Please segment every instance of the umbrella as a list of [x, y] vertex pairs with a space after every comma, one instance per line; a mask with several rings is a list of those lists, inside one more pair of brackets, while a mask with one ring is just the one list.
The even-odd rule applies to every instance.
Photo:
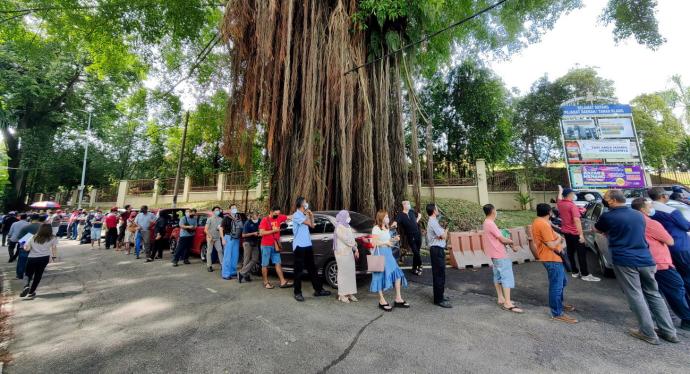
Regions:
[[31, 208], [38, 209], [58, 209], [62, 207], [59, 203], [52, 201], [40, 201], [34, 203], [30, 205]]

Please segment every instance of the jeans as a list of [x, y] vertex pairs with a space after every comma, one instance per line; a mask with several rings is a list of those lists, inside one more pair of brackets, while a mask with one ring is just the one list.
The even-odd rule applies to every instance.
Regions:
[[686, 299], [686, 291], [681, 276], [673, 267], [666, 270], [660, 270], [655, 273], [655, 278], [657, 282], [660, 292], [665, 298], [675, 315], [682, 320], [690, 322], [690, 308]]
[[106, 232], [105, 243], [105, 248], [108, 249], [112, 246], [113, 247], [117, 246], [116, 245], [118, 233], [116, 228], [112, 227], [114, 228], [108, 228]]
[[224, 238], [225, 242], [226, 242], [224, 250], [222, 266], [221, 276], [226, 279], [233, 277], [237, 275], [237, 264], [239, 260], [239, 250], [240, 238], [233, 238], [229, 235], [225, 235]]
[[260, 263], [260, 254], [259, 250], [258, 245], [252, 245], [249, 241], [245, 241], [243, 244], [244, 253], [243, 258], [243, 265], [239, 273], [243, 276], [249, 275], [253, 268]]
[[413, 271], [422, 267], [422, 262], [420, 253], [421, 243], [421, 236], [419, 232], [412, 234], [407, 236], [407, 242], [413, 254], [412, 269]]
[[564, 290], [567, 284], [567, 279], [565, 275], [565, 270], [563, 264], [559, 262], [542, 262], [547, 272], [549, 283], [549, 304], [552, 316], [557, 317], [563, 315], [563, 306]]
[[17, 250], [18, 252], [18, 257], [16, 267], [16, 278], [19, 279], [23, 279], [25, 272], [28, 259], [28, 255], [29, 253], [27, 251], [23, 250], [23, 246], [19, 246]]
[[617, 280], [625, 295], [631, 310], [636, 317], [640, 326], [639, 330], [643, 334], [649, 337], [657, 337], [654, 328], [655, 321], [661, 333], [668, 336], [676, 336], [676, 331], [665, 303], [659, 292], [658, 285], [655, 279], [656, 266], [638, 267], [630, 267], [615, 265], [614, 263], [613, 267]]
[[671, 254], [673, 263], [677, 271], [683, 280], [686, 292], [686, 300], [690, 306], [690, 251], [672, 251]]
[[136, 256], [139, 256], [141, 251], [142, 239], [142, 233], [141, 231], [137, 231], [136, 233], [135, 240], [135, 252]]
[[433, 286], [433, 299], [435, 304], [441, 303], [444, 299], [445, 277], [445, 250], [443, 247], [435, 246], [430, 246], [430, 257], [432, 270]]
[[[587, 263], [587, 249], [584, 244], [579, 242], [579, 235], [576, 235], [564, 233], [569, 261], [572, 269], [572, 273], [577, 273], [579, 272], [581, 276], [588, 276], [589, 274]], [[577, 255], [577, 262], [576, 264], [575, 257]]]
[[322, 281], [318, 274], [314, 261], [313, 250], [312, 245], [307, 247], [296, 247], [294, 251], [294, 295], [302, 295], [302, 280], [304, 276], [304, 269], [306, 269], [311, 279], [312, 285], [315, 292], [323, 290]]
[[177, 246], [175, 249], [174, 257], [172, 263], [176, 263], [180, 260], [187, 260], [188, 254], [190, 248], [193, 243], [193, 236], [180, 236], [178, 240]]
[[74, 240], [78, 239], [77, 238], [78, 230], [78, 225], [76, 222], [72, 224], [70, 230], [71, 234], [70, 238]]
[[34, 293], [39, 285], [42, 278], [43, 273], [50, 260], [50, 256], [44, 256], [40, 257], [36, 257], [28, 258], [26, 269], [26, 279], [25, 288], [31, 287], [29, 293]]

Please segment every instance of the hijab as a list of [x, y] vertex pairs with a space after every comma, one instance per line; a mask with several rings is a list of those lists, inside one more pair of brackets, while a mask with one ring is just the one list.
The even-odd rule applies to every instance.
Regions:
[[334, 251], [336, 249], [337, 241], [337, 234], [336, 232], [338, 228], [338, 226], [342, 226], [348, 228], [350, 228], [350, 224], [348, 223], [349, 213], [347, 210], [340, 210], [336, 216], [336, 226], [334, 231], [333, 240], [333, 247]]

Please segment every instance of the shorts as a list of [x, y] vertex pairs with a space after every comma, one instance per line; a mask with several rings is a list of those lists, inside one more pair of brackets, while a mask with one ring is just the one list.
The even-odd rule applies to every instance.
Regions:
[[124, 242], [127, 243], [134, 244], [135, 242], [136, 237], [136, 233], [133, 233], [128, 230], [125, 230], [124, 237]]
[[261, 267], [268, 267], [270, 262], [276, 265], [281, 264], [281, 257], [279, 252], [277, 252], [274, 246], [265, 246], [261, 245]]
[[511, 289], [515, 287], [515, 283], [514, 276], [512, 268], [512, 260], [509, 258], [503, 258], [499, 259], [492, 259], [493, 265], [493, 278], [494, 284], [501, 284], [502, 287]]
[[100, 228], [92, 228], [91, 231], [91, 239], [94, 240], [100, 240], [101, 236], [101, 233], [102, 229]]

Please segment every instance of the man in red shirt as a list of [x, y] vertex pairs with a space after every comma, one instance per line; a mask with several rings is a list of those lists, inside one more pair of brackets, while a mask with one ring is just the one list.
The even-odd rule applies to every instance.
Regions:
[[690, 330], [690, 308], [685, 296], [686, 294], [683, 279], [674, 267], [668, 246], [674, 244], [674, 240], [661, 223], [650, 218], [655, 212], [650, 202], [643, 198], [637, 198], [632, 201], [631, 207], [643, 214], [646, 223], [645, 232], [645, 236], [652, 256], [656, 264], [657, 271], [654, 275], [661, 293], [666, 299], [671, 309], [681, 320], [681, 329], [686, 330]]
[[280, 281], [280, 288], [288, 288], [292, 286], [292, 283], [285, 280], [282, 270], [280, 252], [280, 236], [281, 224], [287, 221], [288, 217], [281, 214], [279, 207], [274, 207], [268, 217], [263, 218], [259, 225], [259, 234], [261, 237], [260, 248], [261, 246], [261, 261], [263, 282], [266, 289], [273, 289], [274, 287], [268, 280], [268, 267], [271, 262], [273, 263]]
[[104, 220], [104, 225], [106, 230], [105, 243], [105, 249], [110, 249], [111, 246], [116, 247], [117, 235], [118, 235], [117, 228], [118, 218], [117, 211], [117, 207], [112, 207], [109, 213]]
[[[581, 214], [578, 207], [574, 202], [576, 195], [575, 191], [569, 188], [565, 188], [557, 204], [559, 215], [561, 219], [561, 230], [565, 238], [568, 256], [571, 264], [572, 272], [572, 276], [576, 277], [580, 276], [582, 280], [589, 281], [600, 281], [600, 279], [590, 274], [588, 270], [587, 261], [587, 249], [584, 244], [585, 242], [580, 218]], [[576, 253], [579, 264], [579, 268], [575, 261]]]

